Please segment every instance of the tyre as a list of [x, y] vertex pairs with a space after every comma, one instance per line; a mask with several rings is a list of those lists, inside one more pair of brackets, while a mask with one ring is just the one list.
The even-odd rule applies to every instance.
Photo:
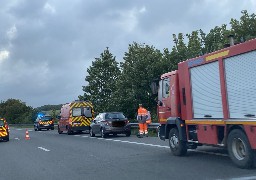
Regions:
[[238, 167], [243, 168], [250, 168], [253, 166], [254, 154], [253, 150], [252, 150], [247, 137], [243, 131], [238, 129], [234, 129], [236, 130], [233, 130], [229, 133], [227, 142], [228, 150], [229, 155], [231, 159]]
[[94, 135], [92, 128], [90, 128], [90, 135], [91, 137], [95, 137], [95, 133]]
[[126, 134], [126, 137], [130, 137], [131, 133], [131, 131], [127, 132], [126, 132], [125, 136]]
[[180, 141], [179, 133], [177, 128], [172, 128], [169, 133], [169, 145], [173, 155], [178, 156], [182, 156], [186, 154], [187, 153], [187, 149], [186, 142], [185, 142], [181, 140]]
[[108, 136], [104, 133], [104, 129], [102, 127], [101, 130], [100, 134], [102, 138], [106, 138]]
[[9, 133], [4, 139], [4, 141], [7, 141], [5, 142], [9, 141]]
[[72, 131], [70, 128], [68, 128], [67, 133], [68, 135], [72, 135], [73, 132]]
[[34, 131], [35, 131], [39, 130], [35, 127], [37, 126], [34, 126]]
[[59, 125], [58, 128], [58, 133], [61, 134], [64, 132], [60, 130]]

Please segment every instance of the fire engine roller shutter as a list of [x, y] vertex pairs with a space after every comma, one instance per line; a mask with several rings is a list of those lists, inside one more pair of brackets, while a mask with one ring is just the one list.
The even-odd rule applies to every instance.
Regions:
[[218, 61], [196, 67], [190, 69], [191, 77], [192, 95], [193, 107], [194, 118], [223, 118], [223, 112], [221, 96], [220, 84], [220, 80], [219, 67]]
[[247, 53], [224, 59], [225, 72], [227, 91], [227, 95], [229, 111], [230, 118], [246, 118], [246, 115], [251, 116], [256, 115], [256, 58], [256, 51], [252, 51]]

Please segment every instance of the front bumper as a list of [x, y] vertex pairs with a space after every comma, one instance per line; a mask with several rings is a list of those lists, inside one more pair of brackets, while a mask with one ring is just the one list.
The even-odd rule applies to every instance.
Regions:
[[50, 124], [46, 125], [38, 125], [38, 128], [43, 129], [54, 129], [54, 124]]

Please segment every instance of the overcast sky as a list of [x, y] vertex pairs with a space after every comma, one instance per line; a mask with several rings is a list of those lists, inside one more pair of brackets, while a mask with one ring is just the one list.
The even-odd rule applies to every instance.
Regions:
[[0, 100], [4, 101], [10, 98], [19, 99], [28, 105], [33, 107], [37, 107], [48, 104], [63, 104], [77, 99], [78, 95], [83, 94], [82, 86], [86, 84], [85, 79], [87, 69], [91, 64], [95, 57], [99, 57], [102, 52], [109, 46], [110, 51], [120, 63], [125, 52], [127, 52], [128, 45], [134, 42], [143, 43], [154, 46], [161, 51], [165, 48], [171, 49], [173, 45], [172, 40], [172, 34], [183, 33], [190, 33], [194, 30], [201, 29], [207, 33], [216, 26], [229, 23], [231, 18], [239, 19], [241, 16], [241, 10], [247, 10], [250, 14], [255, 13], [256, 7], [256, 1], [252, 0], [1, 0], [0, 13]]

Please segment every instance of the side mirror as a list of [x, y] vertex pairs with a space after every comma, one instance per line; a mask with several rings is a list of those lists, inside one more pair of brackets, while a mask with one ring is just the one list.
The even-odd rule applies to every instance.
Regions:
[[151, 82], [150, 86], [152, 93], [153, 94], [157, 94], [158, 92], [158, 88], [157, 83], [158, 82], [155, 81]]
[[163, 106], [163, 103], [160, 101], [158, 101], [158, 106]]

